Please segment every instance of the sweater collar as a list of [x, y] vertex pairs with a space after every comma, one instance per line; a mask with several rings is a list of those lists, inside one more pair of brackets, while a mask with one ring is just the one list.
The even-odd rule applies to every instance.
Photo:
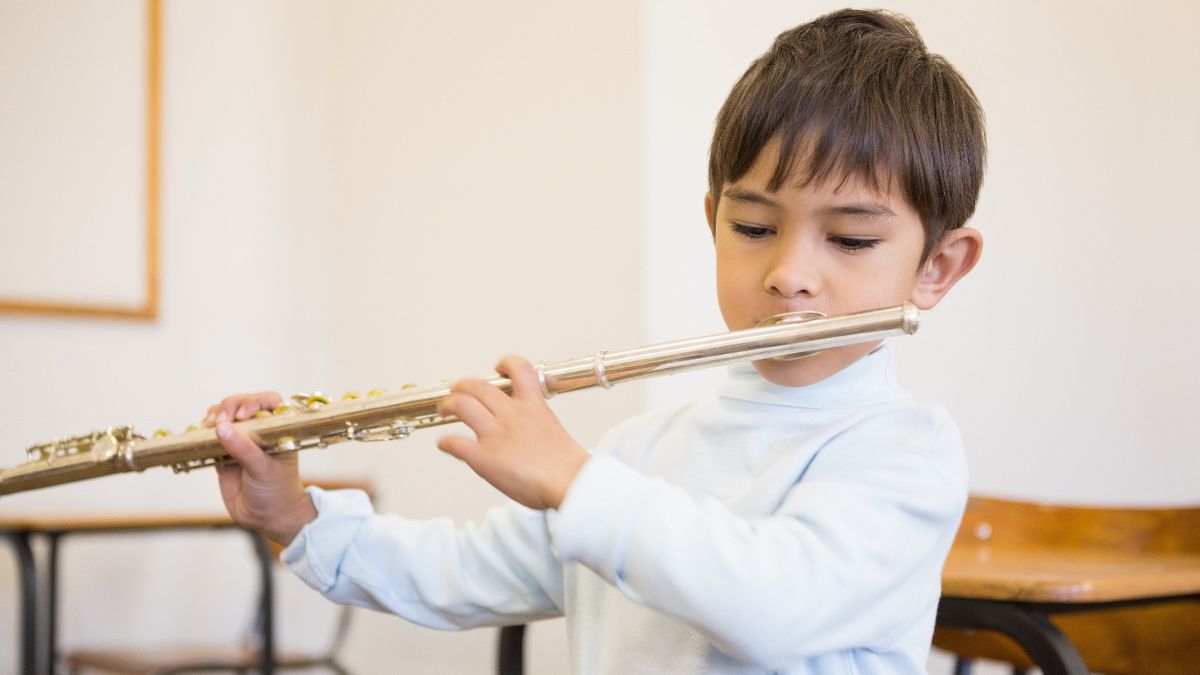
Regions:
[[840, 371], [816, 383], [800, 387], [791, 387], [773, 384], [762, 377], [751, 363], [735, 364], [728, 369], [728, 375], [718, 389], [719, 396], [737, 400], [799, 408], [844, 408], [892, 402], [912, 397], [895, 383], [892, 351], [885, 343], [877, 349]]

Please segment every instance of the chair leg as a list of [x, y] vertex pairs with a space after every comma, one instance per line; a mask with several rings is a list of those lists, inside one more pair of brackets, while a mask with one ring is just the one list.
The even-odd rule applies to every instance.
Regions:
[[514, 626], [505, 626], [500, 629], [497, 659], [497, 671], [499, 675], [523, 675], [524, 671], [523, 664], [523, 643], [525, 628], [524, 624]]

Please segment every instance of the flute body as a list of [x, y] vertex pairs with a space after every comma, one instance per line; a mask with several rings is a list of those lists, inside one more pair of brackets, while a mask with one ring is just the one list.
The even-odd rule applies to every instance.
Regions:
[[[544, 396], [598, 386], [607, 388], [624, 381], [749, 360], [789, 357], [916, 331], [919, 325], [919, 310], [907, 302], [900, 306], [826, 318], [782, 314], [761, 327], [613, 352], [602, 351], [590, 356], [536, 366]], [[178, 434], [144, 437], [129, 427], [118, 427], [30, 446], [25, 463], [0, 471], [0, 495], [168, 465], [178, 472], [231, 461], [210, 427]], [[329, 402], [321, 396], [298, 396], [271, 415], [235, 423], [270, 452], [289, 452], [347, 441], [383, 441], [405, 438], [416, 429], [458, 421], [436, 414], [437, 404], [451, 392], [448, 385]], [[489, 381], [509, 393], [512, 385], [506, 378], [494, 378]]]

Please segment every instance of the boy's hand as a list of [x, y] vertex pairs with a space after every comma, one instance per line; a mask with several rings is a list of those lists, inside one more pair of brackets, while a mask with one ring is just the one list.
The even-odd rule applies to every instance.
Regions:
[[233, 396], [210, 408], [204, 421], [206, 426], [216, 426], [217, 437], [226, 451], [237, 463], [216, 466], [224, 505], [234, 521], [246, 528], [260, 532], [269, 539], [285, 546], [292, 541], [303, 526], [316, 517], [316, 511], [299, 477], [298, 458], [294, 452], [268, 456], [251, 438], [234, 427], [231, 422], [252, 418], [259, 409], [274, 409], [281, 401], [279, 394], [271, 392]]
[[577, 473], [590, 456], [566, 431], [544, 400], [534, 367], [526, 359], [510, 356], [502, 360], [496, 368], [497, 373], [511, 380], [513, 392], [511, 397], [481, 379], [465, 379], [454, 384], [450, 395], [438, 405], [438, 414], [456, 416], [475, 432], [477, 438], [462, 436], [446, 436], [439, 440], [438, 447], [468, 464], [472, 470], [515, 501], [534, 509], [557, 508]]

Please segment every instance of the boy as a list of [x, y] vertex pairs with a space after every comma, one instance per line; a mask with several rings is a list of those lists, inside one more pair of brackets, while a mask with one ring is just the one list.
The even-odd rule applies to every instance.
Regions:
[[[496, 371], [514, 381], [511, 397], [477, 379], [458, 382], [439, 412], [459, 417], [476, 436], [447, 436], [438, 443], [517, 503], [488, 512], [482, 523], [457, 530], [447, 521], [416, 522], [375, 515], [361, 493], [302, 490], [294, 456], [269, 457], [228, 423], [279, 403], [274, 393], [231, 397], [210, 409], [207, 419], [239, 465], [219, 469], [225, 506], [237, 521], [287, 546], [282, 558], [299, 576], [332, 599], [390, 611], [427, 626], [450, 628], [510, 624], [566, 614], [575, 670], [588, 673], [670, 672], [923, 673], [939, 594], [940, 571], [966, 500], [965, 468], [958, 433], [942, 408], [916, 403], [892, 381], [890, 351], [877, 343], [832, 349], [800, 360], [769, 360], [734, 368], [717, 392], [685, 407], [638, 417], [612, 430], [590, 454], [574, 441], [545, 404], [531, 364], [513, 356], [501, 361]], [[911, 22], [891, 14], [848, 10], [827, 15], [783, 34], [737, 83], [717, 118], [705, 210], [716, 249], [719, 305], [729, 329], [743, 329], [778, 313], [809, 309], [835, 315], [909, 302], [931, 309], [976, 262], [982, 246], [979, 233], [963, 226], [975, 207], [984, 161], [983, 115], [969, 87], [948, 63], [926, 51]]]

